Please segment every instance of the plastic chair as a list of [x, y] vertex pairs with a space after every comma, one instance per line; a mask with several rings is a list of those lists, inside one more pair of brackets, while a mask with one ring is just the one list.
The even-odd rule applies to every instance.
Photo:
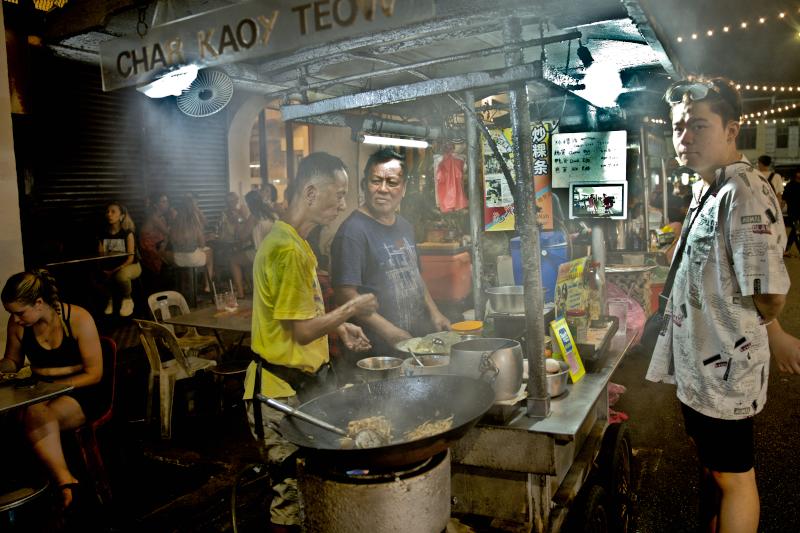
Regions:
[[[152, 419], [152, 404], [155, 379], [159, 379], [159, 388], [161, 435], [162, 439], [171, 439], [171, 431], [172, 408], [176, 381], [194, 377], [197, 372], [216, 366], [216, 361], [185, 355], [173, 333], [164, 325], [152, 321], [135, 319], [140, 331], [140, 339], [151, 368], [148, 380], [147, 420]], [[162, 349], [173, 356], [172, 360], [162, 361]]]
[[103, 376], [99, 384], [100, 390], [97, 397], [103, 403], [98, 410], [98, 415], [91, 419], [87, 419], [85, 423], [74, 430], [84, 464], [93, 484], [99, 502], [103, 505], [110, 503], [112, 494], [108, 478], [97, 441], [96, 434], [97, 429], [112, 419], [115, 396], [116, 374], [116, 343], [108, 337], [100, 337], [103, 360]]
[[177, 337], [174, 326], [163, 322], [174, 315], [173, 310], [179, 311], [176, 315], [188, 314], [190, 309], [185, 299], [181, 293], [174, 291], [163, 291], [152, 294], [148, 297], [148, 305], [154, 320], [167, 328], [176, 336], [178, 343], [187, 355], [193, 356], [212, 348], [221, 356], [223, 349], [216, 337], [200, 335], [194, 327], [186, 327], [184, 335]]

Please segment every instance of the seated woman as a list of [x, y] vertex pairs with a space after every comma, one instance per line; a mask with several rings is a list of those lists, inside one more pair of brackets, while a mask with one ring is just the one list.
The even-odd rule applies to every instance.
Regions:
[[60, 432], [79, 427], [97, 408], [98, 385], [103, 373], [102, 355], [98, 332], [90, 314], [84, 308], [60, 302], [54, 280], [46, 270], [33, 272], [21, 272], [10, 277], [0, 294], [3, 305], [11, 315], [8, 322], [5, 355], [0, 361], [0, 372], [18, 372], [22, 366], [26, 356], [30, 361], [33, 375], [39, 379], [75, 386], [72, 391], [54, 399], [26, 406], [21, 412], [24, 431], [35, 453], [48, 469], [60, 491], [62, 507], [67, 508], [73, 500], [73, 490], [78, 481], [68, 468], [61, 445]]
[[156, 275], [160, 273], [163, 262], [163, 255], [166, 249], [169, 230], [167, 219], [170, 209], [169, 201], [166, 195], [161, 193], [156, 193], [149, 199], [146, 219], [141, 229], [139, 240], [139, 247], [141, 254], [141, 264], [149, 271]]
[[207, 247], [205, 241], [203, 220], [200, 216], [199, 210], [191, 197], [187, 195], [180, 197], [175, 208], [175, 217], [170, 227], [169, 234], [169, 240], [172, 249], [164, 255], [168, 261], [179, 267], [206, 267], [207, 275], [204, 288], [206, 292], [210, 292], [209, 280], [213, 279], [213, 255], [211, 249]]
[[135, 226], [124, 205], [118, 202], [112, 202], [107, 205], [106, 212], [106, 218], [107, 224], [99, 237], [98, 250], [100, 254], [116, 252], [126, 252], [130, 254], [123, 261], [113, 268], [103, 271], [111, 284], [110, 290], [111, 294], [104, 312], [107, 316], [112, 314], [114, 309], [114, 295], [118, 293], [121, 298], [120, 316], [125, 317], [129, 316], [133, 313], [134, 303], [131, 297], [132, 291], [131, 281], [138, 278], [143, 273], [136, 257], [135, 250], [136, 243], [134, 234]]

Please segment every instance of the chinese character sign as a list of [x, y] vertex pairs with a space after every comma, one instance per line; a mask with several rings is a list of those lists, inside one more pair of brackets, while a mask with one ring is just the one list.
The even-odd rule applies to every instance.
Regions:
[[626, 157], [627, 131], [569, 133], [555, 134], [552, 140], [552, 186], [566, 188], [574, 182], [626, 181]]
[[[483, 165], [485, 192], [485, 231], [515, 230], [515, 209], [513, 196], [494, 154], [484, 139], [483, 146]], [[538, 209], [538, 222], [547, 230], [553, 229], [549, 147], [552, 133], [552, 122], [532, 123], [532, 147], [535, 199]], [[504, 130], [494, 129], [489, 131], [512, 173], [512, 177], [516, 180], [513, 169], [514, 165], [512, 130], [509, 128]]]

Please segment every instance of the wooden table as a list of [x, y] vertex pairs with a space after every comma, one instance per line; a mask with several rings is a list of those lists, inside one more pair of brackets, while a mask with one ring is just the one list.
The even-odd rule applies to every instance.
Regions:
[[20, 387], [15, 386], [14, 379], [9, 382], [0, 384], [0, 413], [32, 404], [48, 400], [56, 397], [72, 390], [74, 387], [70, 385], [37, 381], [34, 386]]
[[134, 253], [122, 252], [111, 252], [106, 254], [98, 254], [65, 260], [51, 262], [46, 264], [47, 267], [51, 267], [76, 264], [86, 263], [95, 261], [99, 261], [107, 259], [126, 257]]
[[230, 351], [237, 350], [241, 345], [245, 335], [251, 332], [252, 308], [252, 300], [240, 299], [236, 311], [218, 311], [215, 306], [211, 306], [190, 312], [190, 313], [171, 317], [165, 320], [166, 323], [187, 327], [195, 327], [211, 329], [222, 347], [226, 346], [219, 335], [219, 331], [231, 331], [241, 333], [239, 339]]

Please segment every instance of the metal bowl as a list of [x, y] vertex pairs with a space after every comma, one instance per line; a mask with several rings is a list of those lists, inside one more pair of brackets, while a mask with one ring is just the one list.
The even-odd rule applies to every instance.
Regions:
[[500, 313], [525, 313], [524, 302], [524, 290], [522, 285], [514, 285], [512, 286], [504, 286], [488, 288], [486, 289], [490, 302], [493, 311]]
[[551, 397], [557, 397], [564, 393], [566, 390], [569, 374], [569, 367], [567, 363], [563, 361], [557, 361], [561, 370], [556, 373], [548, 373], [546, 377], [548, 392]]
[[424, 366], [419, 366], [414, 358], [410, 357], [404, 360], [402, 366], [404, 376], [411, 376], [435, 374], [449, 374], [450, 356], [442, 355], [418, 355], [417, 357]]
[[374, 381], [402, 376], [402, 367], [403, 359], [392, 357], [369, 357], [358, 361], [357, 366], [359, 369], [359, 374], [364, 381]]

